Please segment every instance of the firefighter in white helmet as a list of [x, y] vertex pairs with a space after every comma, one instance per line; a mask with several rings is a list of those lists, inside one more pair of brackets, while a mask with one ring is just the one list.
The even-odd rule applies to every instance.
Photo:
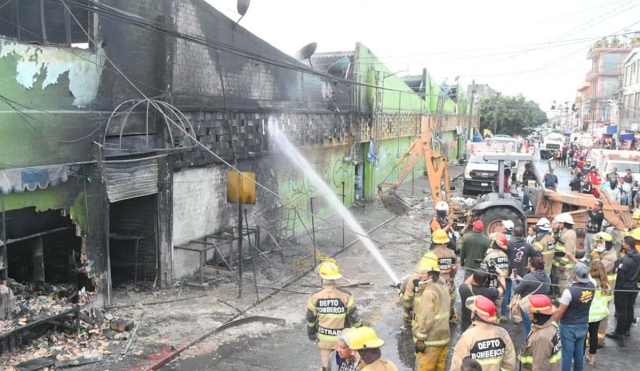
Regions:
[[338, 332], [348, 327], [360, 327], [361, 323], [356, 306], [355, 299], [350, 292], [337, 286], [337, 280], [342, 277], [337, 265], [331, 262], [324, 262], [319, 265], [317, 271], [323, 282], [323, 288], [311, 296], [307, 303], [307, 312], [306, 316], [309, 340], [318, 341], [318, 347], [320, 348], [323, 370], [326, 369], [329, 357], [336, 348]]
[[412, 327], [415, 344], [416, 356], [416, 371], [445, 371], [445, 365], [448, 352], [448, 346], [450, 338], [449, 317], [451, 308], [449, 291], [440, 276], [440, 271], [437, 255], [427, 252], [416, 268], [422, 282], [426, 283], [421, 299], [415, 314], [415, 322]]
[[472, 311], [473, 323], [462, 335], [456, 344], [453, 355], [450, 370], [460, 370], [462, 361], [466, 357], [471, 357], [481, 364], [483, 371], [513, 371], [515, 365], [516, 357], [515, 349], [509, 334], [505, 329], [496, 325], [498, 318], [496, 315], [496, 308], [493, 302], [486, 297], [478, 295], [467, 299], [465, 305]]
[[454, 229], [454, 224], [453, 219], [449, 218], [450, 206], [444, 201], [440, 201], [435, 205], [436, 213], [430, 224], [431, 232], [432, 236], [435, 231], [440, 230], [445, 231], [450, 240], [448, 247], [453, 250], [455, 250]]
[[537, 233], [533, 244], [532, 244], [535, 249], [541, 253], [545, 266], [545, 272], [550, 276], [552, 272], [553, 260], [555, 252], [555, 240], [551, 232], [551, 222], [546, 218], [540, 218], [536, 224], [537, 229]]
[[556, 227], [555, 242], [556, 240], [553, 265], [554, 269], [554, 275], [557, 279], [557, 281], [560, 295], [570, 284], [569, 280], [573, 277], [573, 268], [575, 263], [566, 256], [565, 251], [575, 255], [576, 250], [577, 238], [575, 230], [573, 229], [574, 221], [571, 215], [567, 213], [561, 213], [555, 219], [557, 222]]

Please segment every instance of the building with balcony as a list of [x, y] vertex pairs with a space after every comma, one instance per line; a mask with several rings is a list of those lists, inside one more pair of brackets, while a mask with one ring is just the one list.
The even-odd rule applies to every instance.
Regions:
[[634, 47], [633, 43], [622, 43], [615, 36], [611, 39], [604, 39], [597, 42], [588, 51], [587, 58], [592, 61], [592, 67], [586, 76], [587, 85], [580, 88], [582, 103], [582, 117], [584, 128], [594, 133], [597, 128], [618, 122], [617, 105], [621, 97], [622, 79], [624, 72], [624, 61]]
[[627, 57], [624, 61], [623, 92], [622, 105], [622, 115], [621, 119], [622, 129], [632, 131], [640, 131], [640, 48], [635, 48]]

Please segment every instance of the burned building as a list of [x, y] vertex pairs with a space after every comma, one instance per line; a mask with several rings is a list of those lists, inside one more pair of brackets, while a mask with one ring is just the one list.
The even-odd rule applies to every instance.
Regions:
[[[139, 284], [158, 288], [195, 273], [210, 259], [228, 259], [234, 244], [224, 242], [214, 246], [209, 240], [233, 232], [238, 213], [226, 200], [226, 173], [230, 167], [255, 173], [258, 186], [257, 204], [250, 208], [252, 227], [264, 229], [261, 239], [276, 239], [282, 231], [299, 229], [301, 218], [291, 214], [292, 209], [305, 209], [315, 190], [301, 173], [287, 165], [287, 160], [269, 144], [268, 124], [279, 125], [348, 206], [361, 199], [374, 198], [377, 184], [392, 168], [397, 157], [424, 128], [440, 124], [443, 145], [454, 159], [462, 143], [455, 129], [467, 121], [461, 92], [456, 102], [444, 101], [439, 120], [431, 94], [416, 92], [397, 76], [391, 76], [385, 66], [363, 45], [326, 65], [313, 69], [253, 35], [202, 0], [58, 1], [10, 0], [0, 7], [0, 187], [2, 220], [0, 277], [13, 290], [22, 287], [18, 301], [36, 293], [63, 292], [67, 302], [100, 306], [111, 303], [114, 291]], [[328, 206], [318, 199], [316, 213], [327, 216]]]

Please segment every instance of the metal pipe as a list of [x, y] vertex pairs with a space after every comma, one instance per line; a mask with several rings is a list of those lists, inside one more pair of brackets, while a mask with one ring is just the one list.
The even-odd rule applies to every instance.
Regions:
[[5, 246], [3, 250], [2, 257], [4, 268], [1, 272], [0, 277], [5, 281], [8, 277], [8, 262], [6, 261], [7, 255], [7, 251], [6, 246], [7, 242], [6, 221], [5, 198], [5, 194], [0, 190], [0, 194], [2, 213], [2, 241]]
[[314, 218], [313, 197], [310, 197], [311, 218], [312, 226], [312, 238], [314, 250], [314, 267], [318, 266], [317, 265], [317, 252], [315, 234], [315, 223]]
[[[343, 218], [342, 225], [342, 247], [344, 251], [345, 245], [345, 222]], [[342, 200], [343, 206], [345, 206], [346, 208], [345, 201], [345, 183], [346, 182], [342, 181]]]
[[239, 212], [238, 219], [238, 298], [242, 298], [242, 194], [239, 200], [238, 206], [239, 204], [238, 211]]
[[256, 273], [255, 259], [253, 249], [251, 248], [250, 231], [248, 222], [247, 211], [245, 207], [244, 212], [245, 222], [247, 230], [247, 238], [249, 245], [249, 247], [251, 258], [253, 274], [253, 278], [256, 294], [257, 300], [260, 300], [259, 295], [257, 280]]

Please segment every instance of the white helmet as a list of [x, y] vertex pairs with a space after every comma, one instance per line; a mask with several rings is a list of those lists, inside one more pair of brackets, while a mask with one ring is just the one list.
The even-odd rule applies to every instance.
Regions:
[[449, 205], [444, 201], [440, 201], [435, 205], [435, 209], [438, 211], [449, 211]]
[[502, 224], [505, 228], [507, 231], [511, 231], [514, 229], [515, 225], [513, 221], [509, 220], [504, 220], [503, 219]]
[[546, 230], [550, 230], [551, 228], [551, 222], [546, 218], [540, 218], [536, 224], [536, 225], [539, 229]]
[[571, 215], [567, 213], [563, 213], [561, 214], [560, 214], [555, 218], [559, 224], [560, 223], [575, 224], [573, 219]]

